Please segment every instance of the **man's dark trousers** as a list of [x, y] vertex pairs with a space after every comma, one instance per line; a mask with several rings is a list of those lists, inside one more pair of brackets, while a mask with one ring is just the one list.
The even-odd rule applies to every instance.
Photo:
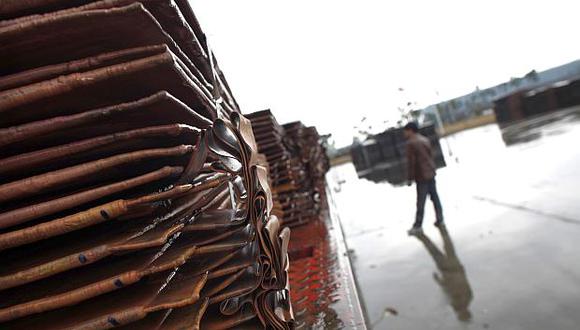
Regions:
[[437, 192], [435, 178], [427, 181], [416, 182], [417, 196], [417, 205], [416, 218], [414, 226], [418, 228], [422, 226], [423, 221], [425, 204], [427, 195], [429, 195], [433, 203], [435, 209], [436, 217], [436, 221], [439, 223], [443, 221], [443, 215], [441, 203]]

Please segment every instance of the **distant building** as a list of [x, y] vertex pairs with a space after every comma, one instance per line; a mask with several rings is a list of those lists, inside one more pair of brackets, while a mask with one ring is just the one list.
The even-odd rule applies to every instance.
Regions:
[[516, 92], [498, 99], [494, 103], [494, 109], [499, 126], [503, 128], [519, 122], [523, 120], [540, 116], [548, 113], [565, 109], [569, 109], [580, 105], [580, 77], [574, 80], [564, 80], [548, 85], [533, 89]]
[[532, 71], [520, 78], [513, 78], [508, 82], [503, 83], [496, 86], [484, 89], [477, 89], [473, 92], [450, 100], [429, 106], [423, 109], [424, 115], [426, 121], [436, 122], [435, 111], [438, 111], [442, 124], [451, 124], [481, 115], [488, 109], [492, 109], [494, 100], [499, 99], [519, 91], [530, 90], [543, 86], [553, 84], [559, 81], [575, 79], [580, 76], [580, 59], [570, 63], [540, 72]]

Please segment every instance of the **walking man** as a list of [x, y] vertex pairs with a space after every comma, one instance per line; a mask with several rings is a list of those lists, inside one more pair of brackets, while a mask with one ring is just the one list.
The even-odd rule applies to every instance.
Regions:
[[431, 144], [429, 140], [418, 132], [418, 127], [416, 123], [410, 122], [405, 126], [403, 131], [407, 142], [407, 148], [406, 152], [407, 156], [409, 186], [413, 180], [416, 184], [417, 195], [415, 223], [412, 228], [408, 231], [409, 235], [416, 235], [422, 233], [422, 225], [424, 214], [424, 209], [427, 195], [429, 195], [433, 204], [436, 215], [435, 227], [443, 225], [443, 216], [441, 203], [437, 192], [435, 179], [436, 171]]

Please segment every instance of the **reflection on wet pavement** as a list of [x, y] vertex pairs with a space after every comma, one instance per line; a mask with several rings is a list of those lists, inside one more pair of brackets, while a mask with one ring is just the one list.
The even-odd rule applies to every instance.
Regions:
[[[455, 159], [447, 159], [448, 166], [437, 173], [438, 188], [445, 212], [449, 240], [431, 224], [435, 213], [427, 207], [424, 228], [426, 237], [420, 242], [405, 233], [413, 221], [415, 196], [414, 187], [394, 187], [386, 183], [378, 184], [358, 179], [353, 166], [349, 163], [332, 169], [328, 176], [329, 185], [335, 183], [335, 199], [341, 218], [354, 270], [370, 324], [375, 329], [403, 330], [408, 329], [485, 329], [512, 330], [580, 329], [580, 248], [578, 241], [580, 234], [580, 149], [576, 146], [580, 138], [580, 122], [573, 116], [565, 116], [543, 125], [530, 125], [540, 136], [538, 140], [506, 146], [497, 125], [489, 125], [450, 136], [442, 144], [445, 149], [448, 145]], [[436, 269], [441, 285], [434, 281], [433, 273]], [[389, 308], [396, 310], [396, 315], [385, 311]], [[449, 253], [451, 246], [457, 254]], [[336, 182], [343, 182], [338, 189]]]
[[330, 192], [328, 192], [329, 210], [322, 213], [321, 221], [312, 221], [305, 225], [293, 228], [289, 251], [291, 266], [289, 272], [292, 291], [291, 297], [296, 321], [296, 329], [365, 329], [364, 319], [352, 274], [351, 266], [347, 254], [343, 236]]
[[502, 137], [507, 146], [511, 145], [529, 142], [540, 139], [545, 136], [564, 134], [567, 130], [562, 127], [562, 123], [571, 122], [580, 120], [580, 107], [572, 107], [572, 108], [561, 110], [555, 113], [551, 113], [528, 120], [522, 122], [517, 124], [511, 125], [502, 129]]
[[434, 243], [424, 234], [420, 234], [416, 236], [423, 244], [433, 259], [440, 273], [433, 272], [433, 277], [435, 281], [442, 289], [446, 295], [457, 316], [458, 320], [463, 321], [470, 321], [472, 317], [469, 306], [473, 298], [473, 294], [464, 268], [457, 255], [450, 236], [445, 226], [440, 226], [439, 229], [444, 245], [444, 252], [440, 251]]

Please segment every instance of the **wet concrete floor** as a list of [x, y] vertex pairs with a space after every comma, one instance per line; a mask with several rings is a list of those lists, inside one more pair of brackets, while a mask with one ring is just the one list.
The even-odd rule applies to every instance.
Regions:
[[369, 328], [397, 330], [408, 329], [489, 329], [512, 330], [580, 329], [580, 122], [574, 114], [540, 127], [533, 127], [520, 133], [532, 138], [518, 139], [522, 142], [507, 147], [496, 124], [458, 133], [442, 142], [447, 151], [447, 167], [438, 171], [437, 181], [448, 228], [442, 232], [433, 226], [434, 214], [428, 200], [424, 225], [425, 237], [408, 237], [406, 231], [411, 225], [415, 209], [415, 187], [394, 187], [387, 183], [378, 184], [358, 179], [351, 163], [330, 170], [329, 179], [340, 215], [362, 299], [367, 312]]

